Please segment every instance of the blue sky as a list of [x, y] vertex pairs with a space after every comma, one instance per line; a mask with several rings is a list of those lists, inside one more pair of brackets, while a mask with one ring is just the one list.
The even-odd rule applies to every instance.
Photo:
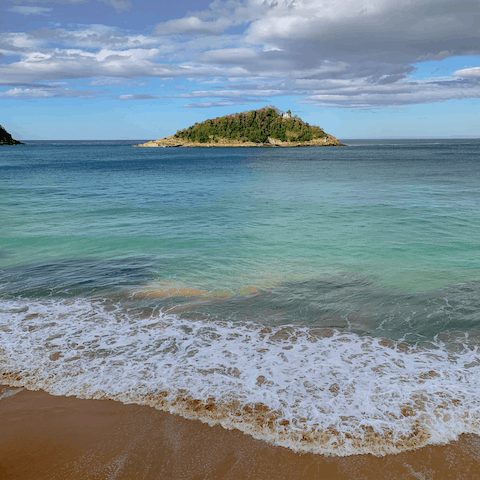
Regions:
[[0, 123], [18, 139], [154, 139], [173, 134], [177, 130], [206, 119], [271, 104], [294, 113], [340, 138], [411, 138], [480, 137], [480, 4], [475, 0], [234, 0], [157, 2], [145, 0], [2, 0], [0, 8]]

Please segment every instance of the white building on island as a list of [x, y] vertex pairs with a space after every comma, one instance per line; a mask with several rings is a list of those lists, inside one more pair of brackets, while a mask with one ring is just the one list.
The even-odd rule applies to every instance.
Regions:
[[287, 112], [283, 113], [283, 118], [291, 118], [291, 112], [289, 109]]

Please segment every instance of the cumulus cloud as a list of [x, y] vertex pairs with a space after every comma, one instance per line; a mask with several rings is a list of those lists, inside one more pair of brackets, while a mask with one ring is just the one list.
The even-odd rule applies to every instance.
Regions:
[[413, 77], [416, 64], [425, 61], [440, 61], [451, 56], [480, 54], [480, 25], [477, 0], [419, 0], [415, 2], [408, 0], [247, 0], [241, 2], [223, 2], [216, 0], [207, 10], [190, 14], [185, 17], [158, 25], [156, 33], [173, 33], [186, 35], [218, 34], [222, 29], [235, 24], [246, 24], [246, 33], [235, 46], [227, 48], [212, 48], [197, 57], [200, 63], [226, 68], [236, 67], [244, 77], [255, 77], [258, 86], [275, 78], [284, 80], [285, 94], [302, 96], [304, 101], [317, 105], [354, 106], [360, 107], [403, 104], [477, 97], [476, 86], [472, 82], [479, 77], [477, 67], [457, 71], [449, 78], [417, 83]]
[[[419, 42], [437, 40], [442, 40], [453, 34], [462, 33], [468, 35], [477, 35], [477, 29], [470, 17], [479, 4], [473, 0], [421, 0], [414, 2], [410, 0], [295, 0], [276, 0], [268, 3], [262, 16], [253, 21], [250, 27], [249, 36], [252, 41], [270, 41], [274, 39], [296, 39], [321, 40], [325, 42], [339, 41], [342, 49], [347, 45], [355, 50], [375, 45], [375, 50], [382, 46], [378, 41], [381, 37], [388, 40], [387, 46], [399, 42], [412, 41]], [[260, 0], [249, 0], [255, 6], [266, 4]], [[359, 46], [353, 42], [357, 39], [362, 40]]]
[[207, 10], [199, 12], [192, 12], [181, 18], [171, 20], [159, 24], [154, 28], [154, 33], [158, 35], [198, 35], [202, 34], [209, 35], [219, 35], [230, 27], [247, 23], [255, 18], [254, 13], [249, 7], [249, 5], [240, 1], [229, 0], [225, 1], [216, 0], [212, 2]]
[[[0, 55], [15, 56], [11, 62], [0, 65], [0, 84], [36, 90], [30, 86], [37, 82], [89, 78], [92, 85], [128, 85], [134, 90], [119, 97], [124, 100], [164, 98], [160, 95], [147, 95], [137, 91], [145, 78], [182, 78], [205, 84], [206, 89], [177, 94], [174, 98], [197, 98], [201, 102], [187, 104], [189, 108], [206, 108], [217, 105], [229, 105], [286, 95], [297, 97], [298, 101], [320, 106], [353, 107], [363, 108], [400, 105], [478, 97], [479, 67], [474, 66], [452, 72], [444, 77], [419, 80], [415, 75], [417, 63], [462, 55], [480, 55], [480, 20], [477, 0], [304, 0], [215, 0], [205, 11], [186, 13], [183, 17], [158, 24], [151, 34], [128, 34], [117, 28], [100, 25], [78, 26], [74, 29], [43, 29], [29, 33], [4, 32], [0, 38]], [[118, 9], [128, 8], [128, 2], [119, 0], [103, 0]], [[85, 0], [46, 0], [37, 4], [69, 2], [78, 3]], [[235, 35], [224, 33], [236, 25]]]
[[450, 0], [422, 0], [415, 2], [408, 0], [344, 0], [340, 2], [331, 0], [280, 0], [266, 4], [257, 0], [250, 0], [251, 4], [265, 6], [261, 15], [251, 22], [246, 39], [253, 45], [272, 45], [284, 52], [284, 58], [317, 66], [326, 61], [346, 62], [358, 77], [363, 75], [364, 66], [368, 65], [372, 78], [380, 78], [393, 68], [410, 68], [413, 63], [426, 60], [439, 60], [452, 56], [465, 54], [465, 45], [479, 45], [472, 53], [480, 53], [478, 20], [472, 20], [472, 13], [478, 9], [478, 3], [468, 0], [461, 2]]
[[5, 32], [0, 37], [0, 52], [5, 55], [21, 54], [22, 53], [41, 49], [45, 42], [41, 39], [23, 32]]
[[473, 79], [480, 79], [480, 67], [472, 67], [470, 68], [469, 68], [458, 70], [455, 73], [456, 76], [461, 77]]
[[130, 79], [147, 78], [204, 78], [216, 75], [240, 76], [245, 73], [241, 68], [235, 67], [228, 68], [189, 63], [171, 64], [159, 61], [162, 55], [162, 48], [131, 48], [119, 49], [103, 48], [94, 52], [78, 48], [56, 48], [30, 51], [24, 47], [19, 61], [8, 64], [0, 65], [0, 85], [40, 82], [63, 79], [76, 79], [100, 77], [109, 77]]

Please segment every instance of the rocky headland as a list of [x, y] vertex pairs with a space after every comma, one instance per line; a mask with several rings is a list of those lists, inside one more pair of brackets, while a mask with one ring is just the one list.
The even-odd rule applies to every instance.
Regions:
[[24, 144], [12, 138], [11, 134], [9, 134], [0, 124], [0, 145], [22, 145]]
[[133, 146], [138, 147], [260, 147], [296, 147], [319, 146], [342, 146], [338, 139], [326, 133], [319, 126], [311, 126], [296, 116], [291, 116], [290, 111], [284, 113], [274, 107], [264, 107], [264, 108], [247, 112], [234, 114], [204, 121], [179, 131], [174, 135]]

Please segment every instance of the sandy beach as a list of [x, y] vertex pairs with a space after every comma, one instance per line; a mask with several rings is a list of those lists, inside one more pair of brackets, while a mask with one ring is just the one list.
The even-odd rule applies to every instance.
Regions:
[[457, 441], [445, 446], [429, 446], [403, 454], [380, 457], [370, 456], [328, 457], [310, 454], [301, 454], [254, 439], [238, 431], [229, 431], [219, 426], [214, 427], [142, 406], [128, 405], [108, 400], [85, 400], [69, 397], [56, 397], [41, 391], [35, 392], [19, 389], [15, 395], [10, 387], [0, 387], [0, 479], [262, 479], [366, 479], [477, 479], [480, 471], [480, 439], [473, 435], [464, 435]]

